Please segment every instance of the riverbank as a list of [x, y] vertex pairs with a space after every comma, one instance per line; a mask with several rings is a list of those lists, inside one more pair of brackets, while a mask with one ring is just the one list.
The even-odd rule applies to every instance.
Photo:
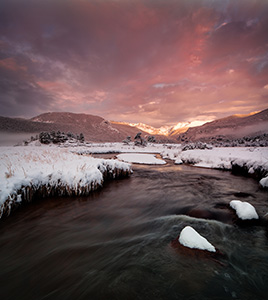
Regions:
[[[97, 144], [72, 145], [50, 146], [36, 146], [0, 147], [0, 216], [9, 214], [11, 210], [25, 202], [29, 202], [37, 197], [41, 198], [53, 196], [72, 196], [87, 195], [101, 186], [105, 180], [112, 178], [128, 177], [131, 172], [131, 165], [116, 159], [104, 159], [92, 158], [91, 153], [128, 153], [128, 162], [133, 162], [131, 155], [135, 158], [135, 164], [140, 156], [136, 153], [152, 153], [152, 163], [160, 162], [165, 163], [165, 159], [172, 160], [176, 164], [189, 164], [200, 167], [229, 170], [236, 174], [252, 177], [258, 180], [262, 187], [268, 188], [268, 147], [238, 147], [203, 149], [195, 149], [183, 151], [180, 144], [149, 144], [146, 148], [133, 145], [124, 145], [120, 143], [99, 143]], [[155, 159], [153, 154], [160, 154], [163, 160]], [[140, 163], [144, 163], [144, 157]]]
[[268, 187], [268, 180], [265, 179], [268, 175], [268, 147], [258, 147], [254, 148], [250, 147], [231, 147], [229, 148], [223, 148], [203, 149], [205, 150], [198, 149], [183, 151], [177, 159], [176, 161], [193, 165], [197, 167], [201, 167], [217, 169], [228, 170], [235, 174], [252, 177], [258, 180], [263, 187]]
[[63, 149], [56, 147], [0, 147], [0, 218], [4, 215], [9, 215], [11, 210], [25, 202], [29, 202], [38, 197], [40, 198], [52, 196], [72, 196], [87, 195], [101, 186], [105, 180], [122, 177], [127, 177], [131, 172], [131, 165], [117, 160], [110, 160], [98, 159], [88, 156], [82, 156], [72, 153], [67, 149]]
[[[189, 164], [198, 167], [226, 170], [230, 171], [235, 174], [254, 178], [259, 181], [261, 186], [268, 189], [268, 147], [210, 147], [203, 149], [194, 149], [183, 151], [183, 148], [181, 144], [149, 144], [145, 147], [140, 147], [133, 144], [125, 145], [121, 143], [110, 143], [96, 144], [92, 143], [81, 147], [73, 146], [71, 151], [82, 155], [89, 154], [114, 153], [132, 153], [134, 158], [135, 153], [143, 153], [160, 154], [163, 159], [168, 159], [173, 161], [177, 164]], [[129, 155], [129, 162], [134, 162]], [[143, 163], [142, 159], [137, 163]]]

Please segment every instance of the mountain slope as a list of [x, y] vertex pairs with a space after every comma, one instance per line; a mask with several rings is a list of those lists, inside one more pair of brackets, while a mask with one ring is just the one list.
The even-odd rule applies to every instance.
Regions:
[[0, 116], [0, 130], [1, 132], [26, 133], [38, 133], [42, 131], [48, 131], [53, 130], [54, 127], [49, 124], [42, 123], [38, 124], [30, 120], [19, 118], [14, 118], [4, 117]]
[[42, 114], [30, 120], [34, 121], [32, 122], [39, 123], [48, 124], [58, 130], [68, 132], [72, 132], [78, 135], [81, 131], [84, 135], [86, 140], [90, 141], [105, 142], [121, 141], [129, 135], [133, 138], [138, 131], [138, 129], [126, 128], [119, 128], [113, 124], [101, 117], [87, 114], [63, 113], [59, 113], [54, 112]]
[[3, 117], [0, 117], [0, 132], [26, 133], [37, 134], [43, 131], [54, 131], [71, 132], [75, 134], [83, 133], [87, 141], [100, 142], [120, 142], [129, 136], [133, 139], [140, 130], [144, 136], [148, 134], [137, 128], [126, 125], [118, 124], [115, 122], [110, 122], [101, 117], [87, 114], [79, 114], [63, 112], [53, 112], [49, 113], [45, 113], [28, 120]]
[[83, 133], [87, 141], [98, 142], [120, 142], [129, 136], [133, 139], [138, 132], [142, 132], [142, 136], [154, 135], [157, 141], [162, 142], [181, 142], [202, 140], [207, 142], [213, 138], [222, 137], [230, 139], [256, 135], [264, 133], [268, 133], [268, 109], [258, 113], [247, 116], [242, 116], [236, 115], [206, 123], [201, 126], [192, 127], [188, 128], [188, 126], [193, 126], [194, 122], [179, 123], [174, 126], [163, 126], [159, 129], [141, 123], [135, 124], [124, 123], [120, 122], [108, 121], [101, 117], [87, 114], [80, 114], [64, 112], [55, 112], [42, 114], [29, 120], [25, 119], [15, 118], [0, 117], [0, 133], [21, 133], [38, 134], [43, 131], [54, 131], [71, 132], [77, 135]]
[[205, 125], [190, 128], [184, 133], [178, 135], [178, 141], [186, 141], [209, 140], [214, 137], [221, 136], [227, 138], [240, 138], [244, 136], [250, 136], [259, 134], [268, 133], [268, 109], [260, 112], [252, 115], [247, 116], [243, 116], [235, 115], [220, 119], [210, 122], [203, 124]]

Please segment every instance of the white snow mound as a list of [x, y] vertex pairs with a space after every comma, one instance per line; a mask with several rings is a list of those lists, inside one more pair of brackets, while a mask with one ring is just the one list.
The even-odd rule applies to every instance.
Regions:
[[238, 217], [243, 220], [258, 219], [259, 217], [255, 209], [251, 204], [247, 202], [243, 202], [239, 200], [232, 200], [230, 203], [230, 207], [234, 209], [235, 210]]
[[146, 164], [158, 164], [160, 165], [165, 164], [167, 163], [163, 160], [156, 158], [155, 155], [151, 154], [135, 153], [124, 153], [126, 154], [121, 154], [117, 155], [117, 158], [120, 160], [131, 163]]
[[175, 164], [183, 164], [183, 161], [179, 158], [178, 157], [175, 161]]
[[263, 186], [261, 187], [267, 187], [268, 189], [268, 176], [263, 178], [262, 178], [259, 183]]
[[190, 226], [186, 226], [181, 232], [180, 234], [179, 241], [183, 246], [196, 249], [205, 250], [212, 252], [216, 252], [216, 250], [214, 246], [210, 243]]

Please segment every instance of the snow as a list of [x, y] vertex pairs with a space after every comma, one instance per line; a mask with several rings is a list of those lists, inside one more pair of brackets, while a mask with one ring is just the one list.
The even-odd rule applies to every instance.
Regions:
[[194, 249], [206, 250], [212, 252], [216, 252], [216, 250], [214, 246], [210, 243], [209, 243], [207, 239], [206, 239], [202, 236], [190, 226], [186, 226], [181, 232], [179, 237], [179, 241], [183, 246]]
[[165, 135], [167, 136], [171, 130], [172, 130], [173, 126], [162, 126], [158, 128], [153, 127], [149, 125], [142, 123], [124, 123], [126, 124], [139, 129], [152, 135]]
[[[213, 168], [220, 169], [231, 170], [234, 165], [237, 165], [245, 170], [248, 170], [248, 173], [252, 175], [256, 172], [258, 174], [268, 174], [268, 147], [257, 147], [253, 148], [245, 147], [227, 147], [225, 148], [214, 148], [210, 150], [206, 149], [202, 150], [198, 149], [182, 151], [180, 157], [176, 158], [178, 159], [180, 158], [184, 163], [188, 163], [198, 167]], [[268, 181], [264, 177], [259, 183], [264, 187], [268, 187]]]
[[161, 156], [165, 159], [176, 160], [179, 156], [181, 153], [181, 147], [171, 146], [167, 146], [165, 149], [163, 146], [163, 150], [160, 152]]
[[255, 209], [251, 204], [247, 202], [243, 202], [239, 200], [232, 200], [230, 203], [230, 207], [234, 209], [235, 210], [238, 217], [243, 220], [257, 219], [259, 218], [257, 213]]
[[0, 147], [0, 207], [8, 198], [17, 202], [21, 201], [21, 197], [17, 192], [25, 187], [30, 186], [37, 188], [45, 185], [49, 188], [57, 186], [66, 186], [80, 195], [82, 188], [93, 185], [101, 185], [103, 181], [103, 176], [104, 172], [112, 173], [116, 168], [127, 172], [131, 172], [131, 167], [129, 164], [115, 160], [110, 160], [98, 159], [88, 156], [83, 156], [72, 153], [67, 149], [46, 146], [36, 147]]
[[151, 154], [133, 153], [131, 153], [126, 154], [121, 154], [117, 155], [117, 157], [118, 159], [126, 162], [142, 164], [156, 164], [160, 165], [165, 164], [167, 163], [163, 160], [156, 158], [155, 155]]
[[176, 164], [183, 164], [183, 162], [180, 158], [176, 158], [175, 163]]
[[268, 188], [268, 176], [263, 178], [260, 180], [260, 183], [263, 188], [264, 187]]
[[[155, 154], [157, 153], [161, 155], [163, 159], [168, 159], [173, 160], [175, 164], [187, 163], [199, 167], [214, 168], [218, 169], [231, 170], [234, 165], [237, 165], [244, 168], [252, 176], [254, 173], [268, 175], [268, 147], [218, 147], [211, 149], [195, 149], [184, 151], [182, 151], [182, 144], [162, 144], [150, 143], [145, 147], [135, 146], [132, 142], [128, 145], [124, 145], [121, 143], [90, 143], [92, 144], [87, 144], [82, 147], [72, 145], [72, 151], [80, 154], [103, 153], [148, 153]], [[263, 187], [267, 187], [268, 183], [264, 179], [260, 183]]]
[[185, 162], [194, 164], [195, 166], [212, 168], [231, 169], [233, 164], [237, 164], [240, 166], [246, 166], [251, 172], [261, 166], [263, 168], [268, 171], [268, 147], [252, 148], [232, 147], [228, 148], [223, 148], [203, 149], [205, 150], [198, 149], [183, 151], [180, 158]]
[[192, 164], [199, 167], [223, 169], [231, 170], [233, 164], [237, 164], [240, 166], [245, 166], [251, 174], [259, 168], [268, 173], [268, 147], [219, 147], [211, 149], [197, 149], [182, 151], [182, 144], [160, 144], [150, 143], [145, 147], [136, 146], [132, 143], [125, 145], [121, 143], [93, 143], [82, 146], [69, 145], [73, 152], [81, 154], [102, 153], [143, 153], [160, 154], [163, 159], [169, 159], [174, 161]]
[[72, 147], [72, 151], [81, 154], [89, 154], [93, 153], [97, 154], [106, 153], [153, 153], [158, 154], [166, 151], [166, 154], [171, 156], [175, 153], [177, 154], [181, 152], [181, 144], [165, 144], [147, 143], [146, 147], [139, 146], [135, 146], [133, 142], [128, 145], [121, 143], [92, 143], [84, 144], [84, 146], [71, 145], [65, 144], [67, 145], [62, 147]]
[[36, 188], [43, 185], [51, 186], [56, 185], [68, 186], [78, 194], [81, 188], [91, 184], [100, 185], [103, 180], [103, 172], [113, 172], [114, 169], [130, 170], [130, 165], [116, 160], [112, 160], [96, 159], [88, 155], [94, 153], [119, 153], [118, 159], [134, 163], [159, 164], [165, 164], [165, 161], [155, 157], [156, 154], [160, 154], [163, 159], [168, 159], [173, 160], [175, 164], [188, 163], [200, 167], [214, 168], [231, 170], [234, 165], [237, 165], [248, 171], [249, 174], [262, 174], [263, 178], [259, 181], [262, 187], [268, 187], [268, 147], [257, 147], [253, 148], [245, 147], [230, 147], [207, 149], [197, 149], [182, 151], [182, 145], [178, 144], [164, 144], [148, 143], [147, 147], [136, 146], [132, 143], [125, 145], [121, 143], [101, 143], [67, 144], [59, 146], [51, 145], [40, 145], [36, 147], [33, 141], [29, 146], [11, 147], [0, 147], [0, 207], [8, 198], [18, 202], [21, 201], [21, 197], [16, 193], [22, 188], [26, 186], [33, 186]]

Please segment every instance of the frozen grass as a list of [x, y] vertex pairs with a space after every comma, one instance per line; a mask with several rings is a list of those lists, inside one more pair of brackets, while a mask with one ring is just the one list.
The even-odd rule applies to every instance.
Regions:
[[9, 210], [17, 203], [23, 201], [31, 201], [34, 194], [42, 189], [47, 197], [51, 194], [66, 195], [81, 195], [86, 194], [102, 185], [104, 178], [109, 178], [121, 176], [127, 176], [131, 171], [130, 165], [116, 160], [110, 160], [98, 159], [88, 156], [83, 156], [72, 153], [67, 149], [63, 149], [55, 147], [0, 147], [0, 215]]

